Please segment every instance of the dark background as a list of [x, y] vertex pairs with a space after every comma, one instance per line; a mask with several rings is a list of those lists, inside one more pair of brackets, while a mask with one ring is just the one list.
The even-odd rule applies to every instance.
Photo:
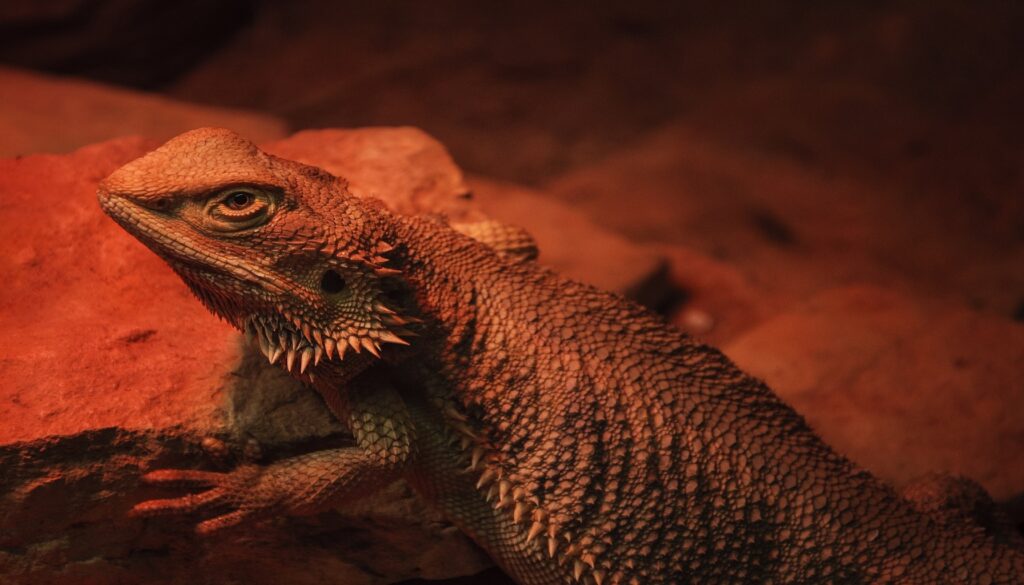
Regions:
[[[901, 155], [922, 159], [961, 137], [964, 153], [977, 151], [964, 132], [984, 141], [983, 148], [1020, 149], [1024, 10], [1019, 2], [676, 2], [643, 0], [626, 2], [331, 2], [327, 1], [263, 2], [240, 0], [163, 2], [66, 0], [35, 3], [7, 3], [0, 26], [0, 58], [7, 63], [154, 91], [185, 100], [266, 111], [284, 117], [294, 128], [396, 124], [420, 125], [450, 146], [461, 164], [471, 171], [535, 184], [577, 165], [597, 160], [663, 124], [682, 119], [733, 139], [748, 140], [759, 130], [763, 141], [798, 120], [833, 137], [830, 149], [869, 165]], [[893, 152], [893, 124], [917, 123], [919, 131]], [[791, 136], [783, 147], [810, 158], [823, 146]]]

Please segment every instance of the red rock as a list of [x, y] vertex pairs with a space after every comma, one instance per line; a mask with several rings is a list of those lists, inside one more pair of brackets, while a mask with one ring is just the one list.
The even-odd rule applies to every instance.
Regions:
[[571, 207], [534, 190], [508, 183], [473, 177], [470, 181], [474, 196], [487, 216], [527, 229], [537, 242], [540, 250], [539, 261], [573, 279], [646, 301], [657, 295], [665, 274], [665, 259], [652, 249], [634, 244], [619, 235], [599, 227]]
[[[867, 282], [910, 292], [914, 297], [949, 300], [1009, 316], [1019, 304], [1024, 284], [1024, 241], [1018, 236], [1024, 209], [1011, 194], [1017, 188], [995, 169], [971, 183], [965, 180], [949, 185], [899, 183], [833, 156], [827, 165], [801, 159], [779, 146], [766, 148], [760, 135], [729, 140], [683, 122], [665, 126], [601, 162], [577, 168], [544, 185], [544, 190], [576, 207], [600, 226], [617, 231], [634, 242], [682, 245], [735, 267], [758, 291], [786, 302], [799, 302], [821, 291], [851, 283]], [[990, 196], [965, 196], [975, 190]]]
[[[0, 271], [9, 277], [0, 294], [6, 324], [0, 332], [0, 350], [6, 357], [0, 370], [8, 381], [0, 405], [0, 444], [30, 440], [51, 435], [69, 435], [98, 428], [152, 429], [184, 424], [206, 433], [217, 427], [218, 391], [226, 382], [221, 378], [237, 361], [237, 344], [228, 328], [202, 312], [187, 312], [188, 318], [169, 320], [167, 311], [192, 305], [191, 295], [159, 261], [126, 236], [97, 209], [94, 184], [117, 167], [155, 145], [136, 139], [123, 139], [63, 156], [36, 156], [0, 161], [3, 224], [8, 226], [0, 262]], [[188, 367], [180, 368], [183, 350], [193, 357]]]
[[668, 260], [667, 282], [674, 295], [674, 306], [669, 307], [669, 320], [683, 330], [715, 344], [723, 344], [778, 311], [781, 306], [780, 300], [763, 291], [756, 289], [746, 276], [738, 268], [702, 254], [690, 248], [679, 246], [657, 246]]
[[463, 179], [463, 175], [443, 146], [420, 129], [409, 127], [380, 127], [382, 128], [309, 130], [297, 133], [288, 139], [264, 145], [266, 151], [279, 156], [320, 167], [349, 181], [349, 188], [355, 195], [377, 197], [385, 200], [391, 208], [401, 213], [443, 213], [455, 220], [471, 218], [474, 209], [468, 202], [469, 191]]
[[725, 352], [745, 370], [761, 378], [808, 420], [811, 426], [833, 447], [888, 481], [901, 485], [928, 472], [948, 472], [966, 475], [982, 484], [998, 500], [1024, 493], [1024, 417], [1024, 382], [1021, 378], [1021, 366], [1024, 362], [1024, 325], [948, 304], [918, 302], [890, 291], [864, 286], [832, 290], [751, 330], [728, 345]]
[[11, 156], [31, 153], [64, 153], [86, 145], [126, 135], [140, 135], [150, 139], [162, 141], [196, 127], [213, 126], [230, 128], [256, 141], [274, 140], [287, 135], [285, 122], [271, 116], [248, 111], [190, 104], [143, 92], [117, 88], [79, 79], [57, 77], [0, 67], [0, 116], [4, 129], [0, 136], [0, 156]]

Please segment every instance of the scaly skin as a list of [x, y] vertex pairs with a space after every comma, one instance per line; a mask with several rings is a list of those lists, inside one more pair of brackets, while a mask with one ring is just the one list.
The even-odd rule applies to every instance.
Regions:
[[[203, 534], [272, 515], [310, 513], [351, 500], [401, 476], [485, 549], [506, 572], [523, 585], [583, 583], [1007, 583], [1024, 581], [1024, 554], [983, 527], [936, 520], [827, 447], [785, 403], [714, 349], [691, 339], [631, 302], [560, 277], [520, 257], [512, 260], [435, 219], [395, 216], [377, 202], [351, 197], [343, 181], [311, 167], [271, 157], [227, 130], [204, 129], [187, 133], [115, 172], [100, 185], [100, 202], [109, 214], [171, 265], [210, 308], [239, 328], [254, 332], [264, 354], [316, 388], [332, 411], [352, 430], [358, 446], [310, 453], [264, 467], [244, 466], [230, 473], [180, 470], [152, 471], [148, 481], [193, 485], [198, 494], [139, 504], [139, 515], [227, 512], [200, 522]], [[468, 233], [504, 235], [492, 226]]]

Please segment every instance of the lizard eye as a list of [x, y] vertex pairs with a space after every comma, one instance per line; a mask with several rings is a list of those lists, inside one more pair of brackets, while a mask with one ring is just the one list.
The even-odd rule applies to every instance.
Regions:
[[228, 195], [224, 202], [225, 205], [230, 209], [234, 211], [241, 211], [251, 206], [255, 201], [253, 194], [245, 191], [237, 191]]
[[208, 217], [206, 225], [218, 231], [236, 231], [256, 226], [264, 222], [273, 211], [275, 200], [271, 195], [261, 189], [246, 187], [234, 187], [218, 194], [210, 199], [207, 208]]

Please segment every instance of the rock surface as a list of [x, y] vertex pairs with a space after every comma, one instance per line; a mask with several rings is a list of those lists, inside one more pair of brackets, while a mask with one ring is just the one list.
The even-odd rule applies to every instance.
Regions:
[[[7, 381], [0, 390], [0, 574], [12, 583], [220, 583], [237, 580], [253, 583], [386, 583], [416, 576], [439, 578], [476, 573], [490, 563], [464, 537], [451, 531], [401, 484], [364, 505], [309, 520], [284, 519], [265, 533], [207, 542], [195, 539], [185, 525], [130, 520], [124, 515], [133, 504], [158, 494], [138, 486], [138, 475], [152, 467], [199, 466], [225, 469], [253, 454], [254, 441], [269, 458], [300, 448], [303, 441], [346, 441], [315, 395], [256, 358], [241, 336], [200, 308], [177, 277], [157, 258], [102, 214], [95, 200], [95, 184], [115, 168], [156, 145], [139, 139], [122, 139], [86, 148], [66, 156], [41, 155], [0, 161], [0, 220], [6, 227], [0, 270], [8, 279], [0, 294], [5, 326], [0, 329], [0, 378]], [[349, 172], [354, 192], [375, 193], [398, 206], [443, 205], [466, 207], [459, 173], [439, 143], [412, 129], [331, 131], [273, 144], [277, 152], [329, 153], [322, 163], [343, 171], [347, 160], [356, 160], [364, 172]]]
[[480, 214], [469, 202], [469, 191], [462, 174], [444, 147], [420, 129], [409, 127], [383, 127], [351, 130], [309, 130], [298, 133], [284, 140], [263, 145], [265, 151], [288, 159], [317, 166], [346, 179], [353, 195], [383, 198], [390, 208], [401, 213], [441, 213], [453, 220], [471, 220]]
[[690, 248], [681, 246], [650, 246], [666, 258], [669, 267], [662, 287], [669, 291], [661, 310], [674, 325], [693, 335], [720, 346], [780, 310], [781, 300], [767, 292], [757, 288], [741, 270], [734, 266]]
[[945, 303], [923, 302], [872, 286], [855, 286], [828, 291], [750, 330], [725, 346], [725, 352], [745, 370], [761, 378], [800, 413], [830, 445], [884, 479], [900, 486], [933, 471], [964, 475], [982, 484], [998, 501], [1024, 495], [1024, 382], [1020, 377], [1024, 356], [1024, 325]]
[[3, 130], [0, 134], [0, 157], [39, 153], [64, 153], [86, 145], [126, 135], [138, 135], [162, 141], [193, 128], [205, 126], [228, 127], [256, 141], [275, 140], [286, 136], [286, 123], [270, 115], [188, 103], [137, 91], [116, 88], [80, 79], [57, 77], [0, 67], [0, 118], [3, 122]]
[[487, 216], [527, 229], [537, 242], [540, 250], [539, 262], [556, 270], [570, 278], [624, 294], [649, 306], [656, 306], [667, 293], [667, 265], [664, 256], [650, 247], [634, 244], [619, 235], [599, 227], [572, 208], [535, 190], [512, 184], [473, 176], [469, 182], [475, 198]]
[[[971, 181], [907, 185], [864, 171], [808, 163], [782, 147], [766, 148], [753, 139], [736, 144], [688, 124], [678, 123], [664, 127], [601, 162], [576, 169], [549, 182], [543, 189], [588, 215], [597, 225], [617, 231], [633, 242], [671, 244], [695, 249], [738, 270], [756, 290], [785, 304], [802, 301], [826, 289], [865, 281], [923, 297], [964, 304], [1009, 317], [1020, 303], [1020, 291], [1024, 290], [1024, 242], [1019, 233], [1024, 217], [1024, 199], [1005, 195], [1020, 188], [994, 170]], [[964, 197], [964, 190], [976, 190], [991, 196]]]

